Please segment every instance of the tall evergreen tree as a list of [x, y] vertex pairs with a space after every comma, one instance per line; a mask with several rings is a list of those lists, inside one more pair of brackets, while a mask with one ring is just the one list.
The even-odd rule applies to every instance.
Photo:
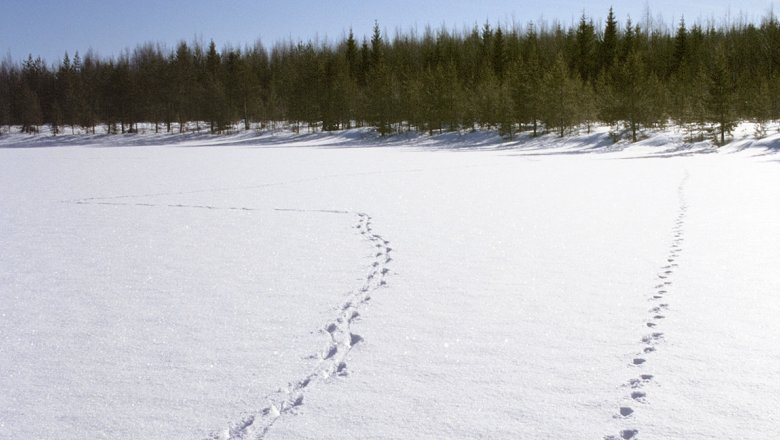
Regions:
[[545, 104], [542, 113], [542, 120], [549, 131], [557, 131], [560, 137], [564, 136], [568, 130], [580, 122], [577, 93], [579, 86], [571, 77], [563, 55], [559, 52], [554, 63], [544, 76], [543, 89]]
[[221, 55], [217, 52], [214, 40], [210, 41], [205, 61], [205, 72], [203, 88], [205, 92], [203, 96], [202, 107], [202, 113], [206, 118], [210, 125], [210, 132], [213, 133], [221, 132], [225, 129], [227, 120], [227, 108], [225, 88], [222, 79], [223, 76], [222, 71], [223, 67], [222, 62]]
[[686, 61], [688, 54], [687, 31], [684, 18], [681, 21], [674, 40], [674, 51], [672, 57], [671, 73], [674, 73], [681, 69]]
[[576, 47], [573, 65], [580, 77], [584, 81], [588, 81], [595, 75], [596, 67], [595, 63], [596, 53], [596, 46], [595, 29], [592, 20], [587, 19], [586, 15], [582, 15], [576, 33]]
[[607, 85], [600, 91], [602, 98], [602, 117], [608, 122], [625, 121], [630, 132], [632, 142], [636, 142], [641, 128], [658, 121], [663, 117], [659, 113], [659, 104], [660, 85], [657, 79], [653, 75], [648, 73], [641, 55], [635, 51], [630, 54], [626, 60], [616, 67]]
[[503, 29], [499, 26], [493, 36], [492, 64], [493, 66], [494, 72], [499, 81], [503, 81], [506, 67], [508, 61], [508, 57]]
[[715, 56], [710, 65], [709, 70], [709, 93], [706, 102], [706, 106], [709, 114], [708, 119], [718, 125], [719, 139], [721, 145], [725, 144], [725, 134], [731, 132], [735, 124], [735, 119], [733, 113], [735, 84], [733, 77], [733, 73], [728, 64], [726, 58], [725, 49], [723, 45], [719, 45], [716, 49]]
[[610, 70], [617, 56], [618, 42], [618, 24], [612, 8], [610, 7], [602, 39], [598, 47], [598, 64], [596, 70], [596, 74], [607, 72]]
[[350, 78], [357, 80], [360, 75], [360, 61], [358, 47], [351, 27], [349, 33], [346, 43], [345, 52], [346, 60], [349, 71]]

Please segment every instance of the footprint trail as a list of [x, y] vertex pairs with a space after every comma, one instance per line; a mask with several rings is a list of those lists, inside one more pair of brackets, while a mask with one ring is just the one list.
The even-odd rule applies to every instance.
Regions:
[[648, 404], [648, 395], [644, 388], [654, 381], [654, 375], [644, 372], [652, 365], [651, 358], [658, 350], [665, 340], [665, 333], [659, 330], [671, 309], [670, 303], [667, 299], [673, 291], [674, 284], [673, 279], [678, 266], [678, 260], [683, 250], [683, 245], [685, 237], [685, 227], [688, 205], [685, 195], [685, 190], [689, 175], [687, 171], [677, 188], [678, 210], [673, 224], [671, 243], [664, 263], [660, 268], [657, 274], [658, 283], [654, 287], [648, 299], [652, 306], [648, 309], [645, 326], [650, 332], [640, 338], [641, 349], [633, 355], [628, 367], [632, 369], [637, 369], [641, 371], [637, 376], [628, 380], [622, 387], [628, 390], [614, 417], [625, 422], [624, 428], [615, 435], [605, 435], [603, 440], [635, 440], [639, 438], [639, 430], [630, 425], [639, 407]]
[[[388, 264], [392, 262], [390, 242], [374, 231], [371, 216], [362, 212], [355, 212], [357, 223], [353, 226], [358, 232], [371, 246], [371, 255], [373, 259], [361, 286], [350, 292], [346, 299], [335, 309], [334, 317], [319, 329], [324, 339], [322, 349], [316, 353], [311, 354], [309, 358], [317, 359], [317, 364], [310, 373], [267, 395], [261, 401], [266, 404], [258, 410], [245, 415], [222, 431], [214, 433], [210, 438], [214, 440], [263, 439], [277, 420], [286, 415], [295, 413], [305, 402], [306, 391], [317, 384], [349, 375], [348, 356], [353, 348], [363, 342], [363, 338], [353, 330], [353, 324], [360, 319], [362, 309], [370, 300], [373, 293], [387, 284], [386, 278], [390, 271]], [[316, 211], [343, 214], [350, 213], [346, 211]], [[308, 212], [312, 211], [286, 209], [283, 211]]]
[[[370, 255], [373, 261], [369, 265], [369, 270], [359, 287], [351, 291], [343, 302], [334, 309], [334, 316], [318, 330], [324, 339], [322, 349], [305, 357], [317, 360], [316, 366], [306, 375], [289, 382], [287, 386], [270, 393], [258, 400], [263, 403], [260, 409], [245, 414], [222, 430], [214, 432], [209, 436], [208, 440], [239, 440], [264, 438], [277, 420], [285, 415], [294, 414], [303, 405], [306, 391], [318, 383], [349, 375], [348, 356], [352, 349], [363, 341], [363, 337], [355, 333], [352, 324], [360, 319], [362, 309], [370, 300], [373, 293], [388, 284], [386, 279], [390, 272], [389, 265], [392, 261], [390, 242], [374, 231], [371, 216], [367, 213], [342, 210], [275, 208], [276, 212], [317, 213], [351, 215], [356, 218], [355, 229], [370, 246]], [[264, 211], [268, 209], [237, 206], [223, 206], [171, 203], [155, 203], [111, 201], [105, 199], [121, 199], [135, 196], [119, 196], [61, 201], [65, 203], [84, 205], [128, 206], [150, 208], [196, 209], [218, 211]]]

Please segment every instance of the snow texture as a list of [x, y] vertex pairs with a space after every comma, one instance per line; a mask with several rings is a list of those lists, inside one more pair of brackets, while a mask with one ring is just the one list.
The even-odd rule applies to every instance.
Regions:
[[780, 134], [756, 140], [744, 124], [730, 145], [717, 149], [710, 142], [686, 143], [681, 132], [656, 132], [637, 144], [612, 143], [606, 129], [561, 139], [550, 136], [504, 140], [489, 132], [381, 138], [364, 129], [333, 134], [245, 133], [216, 137], [202, 134], [103, 136], [0, 136], [0, 429], [1, 439], [172, 439], [388, 439], [392, 438], [753, 439], [773, 437], [780, 425], [780, 217]]

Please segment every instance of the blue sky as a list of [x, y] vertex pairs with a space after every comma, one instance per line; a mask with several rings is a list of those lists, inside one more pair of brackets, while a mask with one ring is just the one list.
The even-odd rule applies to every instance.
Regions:
[[404, 0], [381, 1], [360, 0], [292, 0], [282, 1], [240, 0], [137, 0], [127, 1], [105, 0], [4, 0], [0, 16], [0, 56], [10, 55], [13, 60], [25, 59], [27, 54], [40, 55], [49, 62], [57, 62], [67, 50], [71, 55], [77, 50], [84, 54], [90, 48], [102, 56], [111, 56], [148, 41], [163, 43], [170, 48], [179, 40], [214, 40], [220, 48], [228, 43], [239, 47], [260, 40], [268, 47], [281, 40], [340, 40], [351, 27], [358, 36], [369, 35], [375, 19], [392, 36], [396, 30], [422, 29], [428, 24], [437, 29], [444, 23], [450, 29], [461, 29], [486, 22], [526, 24], [530, 21], [557, 19], [566, 25], [576, 22], [583, 13], [597, 19], [603, 19], [612, 5], [621, 24], [630, 15], [634, 22], [641, 20], [648, 8], [657, 22], [660, 16], [669, 26], [675, 26], [682, 15], [689, 22], [712, 19], [720, 23], [727, 15], [736, 20], [742, 13], [746, 19], [759, 20], [773, 7], [773, 1], [763, 0], [726, 1], [722, 0], [675, 0], [622, 2], [591, 0], [573, 1], [551, 0]]

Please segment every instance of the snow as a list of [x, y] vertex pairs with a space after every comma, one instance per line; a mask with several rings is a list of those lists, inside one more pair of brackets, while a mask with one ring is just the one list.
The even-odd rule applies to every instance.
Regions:
[[367, 130], [308, 134], [243, 132], [219, 138], [203, 134], [103, 136], [0, 136], [0, 432], [0, 438], [312, 438], [594, 438], [685, 439], [768, 438], [780, 425], [780, 235], [780, 134], [756, 140], [744, 123], [732, 144], [718, 149], [708, 142], [689, 144], [674, 130], [656, 132], [636, 144], [613, 144], [605, 127], [566, 138], [521, 136], [509, 142], [489, 132], [379, 138]]

